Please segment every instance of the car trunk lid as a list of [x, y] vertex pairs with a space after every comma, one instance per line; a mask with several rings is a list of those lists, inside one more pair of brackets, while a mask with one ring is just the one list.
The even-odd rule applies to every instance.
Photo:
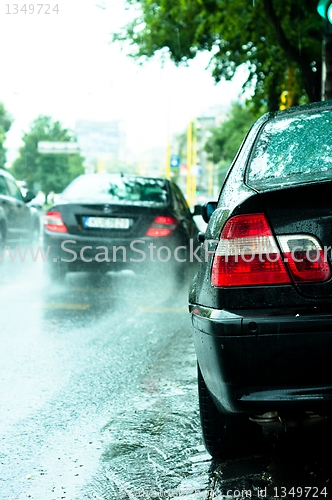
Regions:
[[68, 229], [68, 233], [84, 236], [109, 237], [122, 237], [135, 238], [144, 237], [158, 215], [168, 215], [167, 207], [153, 207], [142, 204], [133, 205], [102, 203], [78, 203], [74, 204], [62, 205], [61, 210], [63, 220]]
[[[310, 253], [311, 244], [306, 242], [317, 241], [331, 270], [332, 226], [332, 201], [331, 194], [332, 181], [323, 183], [312, 183], [305, 185], [300, 185], [272, 191], [260, 192], [260, 198], [272, 230], [280, 244], [285, 258], [285, 249], [282, 242], [286, 242], [290, 247], [294, 241], [293, 252], [295, 259], [301, 261], [301, 256], [296, 252], [302, 244], [307, 245], [309, 249], [305, 256], [314, 262], [315, 256]], [[322, 282], [297, 282], [293, 278], [295, 289], [303, 296], [313, 298], [328, 298], [332, 296], [332, 282], [330, 278]], [[302, 266], [300, 261], [298, 267]]]

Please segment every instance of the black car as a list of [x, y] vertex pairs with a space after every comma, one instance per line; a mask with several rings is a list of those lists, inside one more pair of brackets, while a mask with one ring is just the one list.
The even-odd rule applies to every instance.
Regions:
[[199, 268], [190, 288], [189, 300], [194, 340], [197, 357], [200, 413], [205, 446], [211, 455], [227, 457], [245, 443], [252, 447], [266, 427], [275, 432], [298, 428], [320, 422], [327, 422], [332, 412], [332, 281], [331, 277], [332, 219], [332, 102], [324, 102], [266, 114], [257, 121], [247, 135], [230, 168], [221, 190], [218, 202], [207, 203], [202, 214], [208, 224], [205, 234], [200, 234], [201, 243]]
[[38, 237], [40, 229], [40, 219], [39, 212], [34, 208], [29, 206], [29, 202], [36, 196], [30, 191], [23, 197], [14, 177], [6, 170], [0, 169], [0, 246], [2, 251], [4, 246], [12, 247], [29, 244], [35, 242]]
[[86, 174], [78, 177], [68, 186], [46, 214], [44, 225], [44, 251], [47, 256], [48, 270], [53, 278], [62, 278], [70, 271], [106, 272], [112, 270], [132, 269], [134, 272], [153, 275], [156, 279], [161, 269], [173, 274], [173, 277], [183, 277], [194, 259], [189, 257], [197, 243], [197, 228], [184, 196], [176, 184], [167, 179], [117, 174]]

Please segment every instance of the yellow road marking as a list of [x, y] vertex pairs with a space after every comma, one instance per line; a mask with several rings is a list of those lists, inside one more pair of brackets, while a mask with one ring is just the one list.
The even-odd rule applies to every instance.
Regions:
[[65, 309], [74, 310], [85, 310], [89, 308], [91, 304], [76, 304], [58, 303], [43, 303], [42, 306], [43, 308], [54, 309]]
[[[163, 307], [155, 307], [151, 306], [149, 307], [139, 307], [135, 310], [138, 312], [151, 313], [178, 313], [182, 314], [188, 312], [186, 307], [179, 308]], [[85, 310], [89, 308], [91, 304], [78, 304], [56, 303], [45, 303], [38, 305], [43, 308], [50, 309], [57, 309], [78, 310]]]
[[159, 313], [184, 313], [188, 310], [185, 307], [181, 308], [161, 307], [155, 307], [151, 306], [153, 307], [141, 307], [137, 308], [137, 311], [140, 312]]
[[88, 288], [79, 287], [81, 288], [75, 287], [71, 287], [70, 290], [76, 292], [84, 292], [82, 293], [89, 292], [98, 293], [111, 292], [115, 292], [114, 288]]

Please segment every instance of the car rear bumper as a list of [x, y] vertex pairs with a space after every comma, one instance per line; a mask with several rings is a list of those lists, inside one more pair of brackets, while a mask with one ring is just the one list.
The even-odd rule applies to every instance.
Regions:
[[151, 265], [164, 264], [175, 261], [182, 263], [187, 262], [188, 258], [187, 248], [184, 246], [178, 246], [176, 241], [173, 237], [161, 238], [142, 237], [140, 238], [101, 238], [76, 235], [65, 233], [56, 233], [45, 231], [43, 241], [44, 252], [50, 262], [60, 262], [65, 266], [72, 268], [84, 268], [89, 265], [100, 266], [105, 265], [113, 267], [130, 268], [137, 269]]
[[332, 371], [330, 367], [332, 348], [332, 313], [317, 309], [283, 312], [271, 309], [259, 312], [218, 310], [192, 305], [190, 309], [192, 317], [193, 334], [197, 357], [206, 384], [221, 410], [232, 412], [262, 413], [284, 409], [332, 412]]

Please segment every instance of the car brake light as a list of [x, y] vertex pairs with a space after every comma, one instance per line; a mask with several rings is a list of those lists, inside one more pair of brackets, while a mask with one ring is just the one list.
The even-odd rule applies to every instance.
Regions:
[[145, 236], [153, 237], [157, 237], [166, 236], [170, 235], [177, 225], [177, 221], [175, 218], [168, 216], [157, 216], [148, 230]]
[[300, 234], [299, 235], [281, 236], [277, 237], [284, 256], [284, 260], [287, 264], [295, 283], [312, 282], [323, 282], [327, 280], [331, 277], [331, 271], [321, 246], [317, 239], [310, 235]]
[[264, 214], [263, 213], [234, 216], [227, 221], [222, 231], [214, 257], [211, 278], [212, 285], [218, 287], [243, 286], [290, 283], [290, 278], [287, 272], [271, 230]]
[[[321, 246], [317, 239], [310, 235], [284, 235], [276, 237], [283, 253], [280, 253], [278, 247], [267, 220], [263, 213], [234, 216], [227, 221], [222, 231], [214, 257], [211, 278], [212, 285], [219, 287], [261, 285], [272, 284], [276, 285], [290, 283], [290, 276], [295, 283], [316, 282], [322, 282], [328, 280], [331, 276], [331, 271]], [[286, 265], [290, 275], [287, 273]]]
[[44, 220], [44, 225], [47, 230], [54, 232], [64, 233], [68, 232], [67, 228], [64, 223], [62, 219], [62, 217], [60, 213], [56, 211], [50, 211], [46, 213]]

